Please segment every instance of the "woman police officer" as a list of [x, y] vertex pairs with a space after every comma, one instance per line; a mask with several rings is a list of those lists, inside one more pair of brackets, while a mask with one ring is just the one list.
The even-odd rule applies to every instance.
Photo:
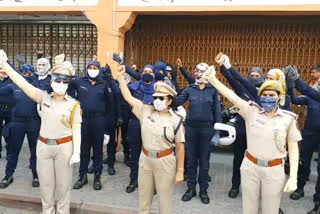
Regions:
[[[139, 119], [141, 127], [141, 131], [143, 151], [140, 157], [139, 164], [138, 186], [139, 192], [139, 214], [149, 214], [151, 211], [151, 205], [155, 187], [159, 196], [160, 214], [170, 214], [172, 207], [172, 198], [175, 181], [178, 184], [183, 181], [184, 165], [184, 132], [181, 124], [182, 119], [173, 112], [169, 107], [172, 101], [172, 97], [178, 94], [169, 86], [162, 82], [155, 83], [155, 89], [153, 106], [144, 104], [139, 100], [132, 96], [124, 79], [125, 67], [121, 65], [118, 69], [118, 79], [123, 97], [131, 105], [133, 114]], [[177, 148], [178, 160], [177, 164], [178, 168], [176, 172], [176, 159], [173, 152], [175, 144]]]
[[[40, 135], [37, 145], [37, 169], [41, 185], [40, 188], [43, 214], [52, 214], [56, 213], [63, 214], [69, 214], [72, 178], [72, 164], [76, 163], [80, 161], [80, 144], [81, 134], [80, 136], [82, 118], [80, 112], [80, 107], [78, 102], [66, 94], [71, 73], [71, 70], [63, 66], [64, 55], [60, 55], [56, 57], [56, 65], [51, 71], [52, 78], [51, 85], [54, 93], [48, 93], [36, 88], [29, 83], [20, 75], [11, 68], [7, 63], [7, 57], [4, 51], [0, 49], [0, 72], [6, 72], [12, 81], [16, 84], [31, 98], [40, 105], [39, 110], [39, 114], [41, 121]], [[54, 206], [55, 199], [55, 193], [58, 200], [56, 212]]]
[[[296, 126], [296, 116], [294, 113], [278, 108], [281, 93], [283, 93], [282, 85], [277, 81], [268, 81], [263, 84], [259, 90], [258, 94], [260, 97], [261, 106], [251, 101], [247, 102], [239, 97], [232, 91], [221, 83], [216, 77], [213, 65], [204, 75], [215, 88], [224, 96], [240, 109], [239, 113], [245, 120], [247, 136], [247, 150], [241, 166], [241, 174], [243, 197], [243, 214], [258, 214], [260, 195], [262, 199], [262, 214], [278, 214], [282, 191], [289, 192], [294, 191], [297, 187], [297, 173], [299, 156], [297, 142], [301, 139], [301, 135]], [[290, 173], [290, 177], [285, 185], [284, 163], [283, 159], [286, 155], [286, 145], [288, 145], [288, 149], [291, 169]]]

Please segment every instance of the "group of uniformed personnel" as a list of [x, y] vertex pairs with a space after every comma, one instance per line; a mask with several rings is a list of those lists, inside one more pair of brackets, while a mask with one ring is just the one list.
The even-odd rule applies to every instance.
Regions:
[[[199, 183], [199, 196], [202, 204], [208, 204], [210, 200], [207, 190], [211, 178], [209, 174], [210, 146], [219, 144], [221, 132], [214, 129], [214, 125], [222, 122], [222, 117], [220, 94], [231, 101], [238, 109], [235, 125], [237, 132], [234, 151], [232, 186], [228, 194], [229, 198], [236, 198], [242, 184], [243, 214], [258, 214], [260, 197], [263, 214], [272, 214], [283, 213], [280, 206], [282, 192], [293, 192], [289, 197], [295, 201], [304, 196], [303, 188], [309, 176], [311, 157], [319, 139], [320, 124], [311, 119], [318, 116], [320, 107], [320, 67], [313, 67], [312, 72], [314, 79], [311, 87], [301, 80], [296, 67], [290, 65], [283, 71], [279, 69], [270, 69], [264, 77], [262, 68], [252, 67], [248, 73], [248, 78], [244, 77], [231, 65], [229, 57], [220, 52], [215, 60], [220, 67], [221, 73], [229, 82], [235, 93], [219, 82], [215, 75], [215, 68], [205, 63], [199, 63], [195, 68], [193, 76], [184, 68], [180, 59], [177, 60], [177, 70], [161, 61], [151, 65], [145, 65], [140, 72], [134, 66], [130, 67], [115, 53], [112, 58], [120, 64], [117, 73], [117, 80], [113, 79], [109, 65], [101, 67], [100, 62], [95, 59], [88, 63], [85, 77], [81, 78], [77, 77], [71, 63], [64, 60], [64, 55], [57, 56], [55, 65], [52, 69], [48, 59], [39, 56], [35, 72], [32, 65], [23, 64], [17, 73], [9, 63], [4, 52], [0, 50], [0, 115], [1, 131], [6, 142], [7, 154], [7, 163], [5, 176], [0, 183], [0, 188], [7, 188], [12, 182], [24, 136], [27, 135], [30, 151], [30, 167], [33, 176], [32, 187], [40, 187], [43, 209], [43, 213], [55, 213], [54, 202], [56, 193], [59, 197], [56, 213], [69, 214], [72, 173], [72, 164], [80, 162], [79, 178], [73, 185], [73, 189], [79, 189], [88, 183], [87, 173], [94, 173], [93, 190], [102, 190], [101, 178], [103, 163], [107, 164], [109, 175], [115, 175], [116, 171], [114, 167], [118, 133], [120, 130], [125, 162], [130, 168], [130, 181], [126, 189], [127, 194], [139, 189], [139, 213], [150, 213], [152, 198], [155, 192], [159, 195], [159, 211], [164, 214], [171, 213], [174, 183], [179, 184], [185, 179], [188, 189], [182, 197], [182, 201], [188, 201], [197, 195], [195, 184]], [[301, 136], [296, 124], [297, 116], [291, 110], [291, 104], [307, 105], [307, 113], [305, 126]], [[320, 213], [320, 184], [318, 179], [314, 197], [315, 207], [308, 214]], [[190, 85], [184, 89], [180, 88], [176, 78], [178, 71], [186, 78]], [[289, 156], [290, 170], [288, 181], [285, 177], [284, 164], [288, 152]], [[107, 147], [107, 158], [103, 160], [103, 147], [106, 135], [110, 135]], [[186, 114], [181, 107], [188, 100], [190, 104], [189, 110]], [[300, 91], [304, 96], [296, 98], [294, 88]], [[299, 162], [298, 142], [302, 139]], [[63, 181], [58, 175], [64, 174]], [[92, 158], [93, 165], [89, 167]]]

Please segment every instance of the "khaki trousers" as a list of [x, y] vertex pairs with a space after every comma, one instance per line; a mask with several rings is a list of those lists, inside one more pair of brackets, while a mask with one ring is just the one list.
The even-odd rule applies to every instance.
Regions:
[[143, 152], [140, 156], [139, 167], [138, 183], [139, 197], [139, 214], [150, 214], [151, 210], [151, 206], [155, 188], [159, 197], [159, 214], [168, 214], [172, 213], [172, 208], [173, 192], [175, 183], [176, 167], [176, 157], [172, 154], [167, 156], [159, 159], [155, 158], [151, 158], [147, 157]]
[[[70, 202], [72, 183], [72, 168], [69, 163], [71, 157], [73, 153], [73, 146], [72, 142], [65, 143], [60, 145], [47, 145], [39, 141], [38, 140], [37, 147], [37, 170], [39, 178], [43, 214], [70, 214]], [[54, 207], [55, 198], [58, 200], [56, 212]]]
[[241, 167], [241, 175], [242, 197], [243, 214], [258, 214], [260, 199], [261, 197], [262, 207], [262, 214], [278, 214], [280, 205], [281, 197], [286, 179], [285, 180], [284, 168], [283, 164], [278, 166], [270, 167], [265, 167], [259, 166], [253, 163], [245, 157], [243, 160]]

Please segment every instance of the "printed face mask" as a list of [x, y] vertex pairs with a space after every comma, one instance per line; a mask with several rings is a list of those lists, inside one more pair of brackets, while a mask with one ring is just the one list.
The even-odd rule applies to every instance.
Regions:
[[36, 74], [40, 76], [43, 76], [47, 74], [50, 69], [50, 65], [49, 61], [45, 58], [40, 58], [37, 62], [37, 70]]
[[98, 75], [99, 74], [99, 70], [97, 69], [88, 69], [88, 73], [89, 77], [94, 78], [96, 78]]
[[68, 86], [69, 85], [62, 82], [58, 83], [54, 81], [51, 84], [51, 86], [54, 92], [59, 95], [64, 95], [66, 93]]
[[277, 107], [278, 103], [277, 105], [278, 99], [274, 97], [270, 97], [266, 96], [267, 97], [260, 97], [260, 101], [261, 105], [265, 110], [266, 112], [270, 112]]
[[158, 111], [162, 111], [166, 109], [167, 108], [166, 101], [166, 100], [155, 99], [153, 103], [156, 110]]

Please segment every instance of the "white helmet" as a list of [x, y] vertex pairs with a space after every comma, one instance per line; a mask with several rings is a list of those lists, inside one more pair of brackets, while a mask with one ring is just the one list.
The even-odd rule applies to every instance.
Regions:
[[48, 59], [44, 58], [39, 58], [37, 61], [37, 69], [36, 74], [40, 75], [38, 76], [43, 76], [47, 74], [51, 68], [51, 66]]
[[214, 126], [214, 130], [219, 131], [224, 131], [228, 132], [228, 136], [224, 137], [220, 137], [219, 141], [217, 145], [217, 146], [221, 146], [221, 147], [225, 146], [229, 146], [230, 145], [235, 141], [236, 137], [236, 131], [234, 126], [233, 125], [232, 120], [234, 119], [231, 119], [229, 123], [228, 121], [228, 124], [219, 123], [215, 123]]

